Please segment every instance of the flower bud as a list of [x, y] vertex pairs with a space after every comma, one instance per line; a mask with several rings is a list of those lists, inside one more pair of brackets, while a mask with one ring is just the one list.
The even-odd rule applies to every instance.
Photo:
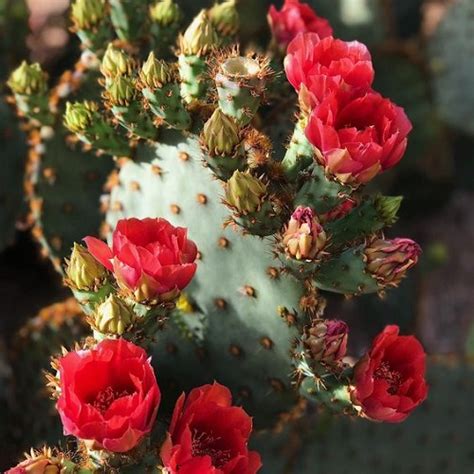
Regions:
[[312, 209], [308, 207], [299, 206], [293, 213], [286, 229], [283, 235], [283, 243], [285, 247], [285, 251], [287, 255], [298, 260], [311, 260], [315, 258], [320, 251], [324, 248], [327, 239], [326, 234], [323, 228], [320, 224]]
[[88, 30], [93, 28], [102, 22], [106, 17], [107, 13], [105, 0], [75, 0], [71, 7], [71, 17], [75, 30]]
[[369, 244], [365, 250], [366, 262], [366, 269], [384, 286], [397, 286], [408, 270], [416, 264], [421, 253], [421, 249], [419, 245], [411, 239], [405, 238], [396, 238], [391, 240], [376, 239]]
[[225, 36], [232, 36], [237, 33], [240, 25], [239, 15], [236, 6], [236, 0], [227, 0], [220, 4], [216, 3], [209, 11], [209, 16], [211, 21], [217, 32]]
[[350, 198], [345, 199], [342, 203], [337, 206], [324, 214], [320, 215], [320, 219], [323, 223], [332, 221], [340, 219], [344, 217], [352, 211], [358, 204], [357, 200]]
[[121, 336], [130, 326], [133, 322], [135, 317], [133, 312], [123, 300], [112, 294], [101, 304], [98, 307], [95, 314], [95, 325], [97, 330], [104, 334], [109, 334]]
[[199, 56], [207, 54], [213, 46], [217, 46], [219, 42], [217, 35], [205, 10], [202, 10], [194, 19], [183, 35], [180, 40], [181, 53], [185, 55], [195, 55]]
[[397, 215], [401, 205], [403, 197], [399, 196], [391, 197], [393, 196], [383, 196], [381, 195], [376, 197], [375, 204], [376, 208], [381, 218], [386, 225], [393, 225], [397, 220]]
[[130, 101], [134, 98], [135, 94], [135, 84], [133, 80], [123, 76], [117, 76], [114, 80], [110, 85], [107, 90], [107, 96], [110, 101], [112, 105], [125, 106], [129, 105]]
[[109, 44], [102, 60], [101, 71], [104, 76], [114, 78], [120, 75], [130, 75], [133, 73], [135, 66], [135, 61], [123, 51], [114, 47], [112, 44]]
[[153, 21], [164, 27], [169, 26], [173, 24], [177, 24], [181, 20], [182, 16], [181, 10], [176, 2], [172, 0], [161, 0], [155, 4], [150, 7], [150, 16]]
[[173, 74], [172, 69], [164, 60], [157, 60], [153, 52], [150, 53], [146, 61], [143, 65], [139, 75], [142, 84], [151, 89], [155, 89], [173, 80]]
[[254, 177], [248, 173], [244, 173], [236, 170], [227, 183], [226, 190], [226, 200], [228, 204], [236, 209], [241, 213], [246, 214], [256, 212], [261, 206], [264, 198], [267, 192], [267, 187], [262, 181]]
[[88, 101], [78, 102], [73, 103], [69, 102], [66, 103], [66, 111], [64, 115], [64, 124], [67, 129], [74, 133], [80, 134], [90, 128], [94, 119], [94, 113], [98, 112], [98, 106], [95, 102]]
[[225, 156], [232, 156], [235, 150], [235, 147], [240, 143], [239, 128], [233, 119], [227, 116], [218, 108], [217, 108], [207, 122], [205, 123], [201, 137], [203, 144], [209, 153], [214, 156], [218, 155]]
[[66, 269], [66, 273], [68, 281], [73, 287], [81, 291], [89, 291], [100, 285], [105, 278], [107, 274], [106, 268], [101, 264], [90, 254], [88, 250], [79, 244], [75, 243]]
[[30, 65], [24, 60], [21, 65], [11, 74], [7, 83], [14, 93], [21, 95], [37, 95], [45, 93], [47, 89], [47, 74], [43, 72], [40, 65], [36, 63]]
[[32, 449], [30, 454], [26, 454], [26, 459], [14, 467], [6, 471], [5, 474], [59, 474], [73, 472], [74, 466], [71, 462], [65, 459], [63, 454], [56, 454], [55, 456], [50, 448], [44, 448], [42, 451], [36, 452]]
[[328, 320], [318, 319], [313, 322], [311, 327], [307, 330], [303, 340], [305, 346], [314, 360], [328, 364], [331, 364], [340, 361], [346, 355], [348, 335], [348, 327], [345, 322], [338, 320]]

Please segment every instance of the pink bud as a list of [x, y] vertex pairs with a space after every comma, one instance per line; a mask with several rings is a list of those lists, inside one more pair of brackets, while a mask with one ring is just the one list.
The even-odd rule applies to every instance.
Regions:
[[374, 241], [366, 248], [365, 253], [367, 260], [367, 268], [370, 273], [384, 285], [397, 286], [408, 270], [416, 264], [421, 253], [421, 249], [419, 245], [411, 239], [403, 238], [396, 238], [391, 240], [378, 239]]
[[312, 209], [308, 207], [299, 206], [293, 213], [286, 229], [283, 235], [283, 243], [285, 247], [285, 251], [289, 256], [298, 260], [313, 260], [324, 247], [327, 239], [326, 234], [323, 228], [320, 224]]
[[314, 321], [311, 327], [307, 331], [306, 335], [303, 341], [311, 356], [315, 360], [329, 364], [339, 361], [345, 356], [347, 348], [348, 332], [348, 326], [344, 321], [338, 320], [324, 320], [320, 319]]

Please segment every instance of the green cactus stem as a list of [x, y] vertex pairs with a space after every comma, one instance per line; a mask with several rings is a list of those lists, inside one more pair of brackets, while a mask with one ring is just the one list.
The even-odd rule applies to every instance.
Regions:
[[210, 53], [212, 48], [218, 45], [219, 40], [205, 10], [202, 10], [180, 38], [180, 48], [181, 52], [178, 58], [179, 70], [181, 78], [181, 94], [185, 102], [190, 104], [195, 101], [204, 100], [206, 96], [208, 86], [206, 57]]
[[127, 42], [134, 42], [147, 36], [148, 30], [148, 18], [147, 3], [140, 0], [109, 0], [110, 8], [110, 18], [118, 38]]
[[163, 120], [171, 127], [182, 130], [190, 129], [191, 124], [191, 117], [182, 102], [180, 94], [180, 87], [176, 75], [176, 70], [174, 66], [169, 65], [163, 61], [158, 61], [152, 51], [147, 60], [142, 67], [139, 78], [143, 96], [151, 111], [159, 120]]
[[282, 166], [286, 176], [289, 181], [294, 182], [301, 172], [313, 163], [314, 159], [314, 151], [312, 146], [307, 139], [304, 130], [305, 127], [304, 122], [301, 118], [296, 124], [296, 125], [285, 155], [282, 161]]
[[260, 59], [256, 59], [240, 56], [232, 55], [217, 64], [217, 70], [215, 74], [215, 81], [218, 93], [218, 101], [220, 109], [228, 116], [234, 118], [237, 123], [242, 126], [249, 124], [257, 111], [261, 103], [265, 86], [266, 80], [271, 73], [266, 62]]

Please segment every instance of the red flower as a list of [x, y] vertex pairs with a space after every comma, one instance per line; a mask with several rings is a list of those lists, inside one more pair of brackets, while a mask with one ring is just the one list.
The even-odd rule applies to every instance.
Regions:
[[428, 390], [425, 380], [425, 353], [419, 341], [413, 336], [399, 336], [399, 326], [392, 325], [385, 328], [383, 332], [376, 337], [369, 352], [356, 364], [354, 375], [354, 389], [352, 395], [354, 403], [361, 406], [364, 414], [374, 420], [392, 422], [400, 422], [406, 419], [411, 412], [426, 399]]
[[298, 33], [313, 32], [318, 34], [322, 38], [332, 35], [332, 28], [327, 20], [318, 16], [315, 12], [308, 4], [299, 2], [299, 0], [285, 0], [283, 7], [279, 12], [274, 5], [271, 5], [267, 16], [273, 35], [279, 47], [284, 51], [289, 43], [296, 37]]
[[315, 33], [300, 34], [289, 44], [285, 61], [285, 69], [288, 80], [298, 92], [303, 84], [310, 94], [311, 101], [309, 105], [313, 107], [318, 103], [330, 92], [340, 89], [343, 85], [361, 89], [368, 90], [372, 84], [374, 77], [374, 72], [369, 51], [365, 45], [356, 41], [347, 42], [331, 37], [321, 38]]
[[356, 207], [357, 207], [358, 203], [354, 198], [347, 198], [340, 204], [334, 208], [320, 216], [320, 221], [323, 223], [334, 221], [340, 219], [344, 217], [348, 214]]
[[192, 390], [186, 400], [184, 393], [178, 400], [175, 407], [167, 439], [163, 445], [161, 452], [162, 461], [170, 474], [254, 474], [261, 468], [261, 462], [259, 454], [248, 450], [247, 443], [252, 430], [252, 420], [242, 408], [232, 406], [232, 400], [230, 390], [219, 384], [215, 383], [211, 385], [206, 385]]
[[114, 452], [126, 452], [135, 447], [143, 437], [151, 431], [156, 417], [160, 399], [160, 392], [150, 360], [143, 349], [123, 339], [102, 341], [93, 349], [70, 352], [59, 360], [60, 394], [57, 405], [66, 435], [73, 435], [80, 439], [89, 441], [94, 449], [103, 449]]
[[108, 269], [113, 272], [120, 287], [130, 294], [138, 301], [152, 302], [151, 301], [172, 299], [177, 296], [178, 292], [189, 284], [196, 270], [195, 260], [197, 253], [196, 244], [187, 238], [187, 229], [179, 227], [175, 227], [164, 219], [155, 219], [149, 218], [141, 220], [132, 218], [119, 221], [113, 234], [113, 244], [111, 249], [102, 241], [93, 237], [88, 237], [84, 239], [91, 254]]
[[403, 109], [374, 91], [370, 91], [361, 96], [342, 92], [331, 92], [312, 112], [306, 130], [307, 139], [316, 147], [316, 158], [330, 172], [343, 182], [358, 183], [366, 183], [379, 173], [392, 167], [400, 161], [407, 147], [407, 136], [411, 130], [412, 126]]

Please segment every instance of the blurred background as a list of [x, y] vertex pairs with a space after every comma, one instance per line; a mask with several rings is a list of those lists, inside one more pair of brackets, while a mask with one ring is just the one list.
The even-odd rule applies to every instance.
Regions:
[[[399, 166], [377, 180], [372, 186], [388, 194], [405, 196], [399, 222], [390, 232], [390, 236], [406, 235], [418, 240], [424, 251], [420, 265], [401, 286], [382, 300], [372, 295], [348, 301], [337, 298], [330, 302], [330, 315], [340, 317], [350, 322], [352, 351], [359, 354], [388, 322], [399, 324], [404, 332], [414, 332], [441, 366], [451, 368], [472, 363], [474, 356], [474, 153], [474, 0], [309, 0], [316, 13], [329, 19], [340, 39], [365, 41], [372, 53], [376, 71], [376, 88], [405, 108], [414, 125], [408, 152]], [[47, 368], [49, 355], [82, 334], [79, 311], [44, 252], [44, 243], [32, 223], [32, 210], [24, 200], [23, 187], [29, 187], [26, 139], [11, 108], [2, 101], [0, 111], [0, 443], [0, 470], [12, 464], [27, 445], [37, 445], [46, 440], [56, 442], [60, 434], [60, 426], [38, 376], [41, 370]], [[68, 31], [68, 0], [0, 0], [0, 76], [3, 97], [8, 94], [4, 82], [10, 70], [25, 58], [40, 62], [49, 73], [53, 83], [67, 68], [72, 68], [80, 53], [78, 41]], [[445, 420], [459, 420], [459, 429], [433, 439], [420, 437], [402, 441], [433, 454], [434, 461], [416, 459], [410, 467], [398, 469], [393, 463], [393, 472], [426, 472], [415, 467], [431, 465], [429, 472], [472, 473], [474, 468], [474, 447], [466, 443], [464, 465], [442, 451], [464, 441], [462, 427], [474, 429], [473, 372], [441, 372], [437, 375], [445, 392], [439, 392], [433, 397]], [[265, 47], [269, 40], [266, 13], [271, 2], [266, 0], [240, 0], [243, 40], [248, 45]], [[367, 456], [364, 472], [388, 472], [380, 464], [384, 456], [383, 448]], [[417, 420], [439, 430], [442, 425], [440, 412], [434, 419], [428, 402]], [[201, 0], [181, 0], [180, 4], [189, 16], [208, 4]], [[343, 426], [322, 444], [327, 457], [332, 451], [328, 443], [349, 435]], [[357, 442], [346, 444], [347, 456], [356, 456], [359, 442], [372, 435], [359, 432]], [[391, 431], [384, 443], [392, 446], [404, 436]], [[347, 467], [333, 468], [336, 474], [346, 472]], [[48, 335], [46, 347], [39, 333]]]

